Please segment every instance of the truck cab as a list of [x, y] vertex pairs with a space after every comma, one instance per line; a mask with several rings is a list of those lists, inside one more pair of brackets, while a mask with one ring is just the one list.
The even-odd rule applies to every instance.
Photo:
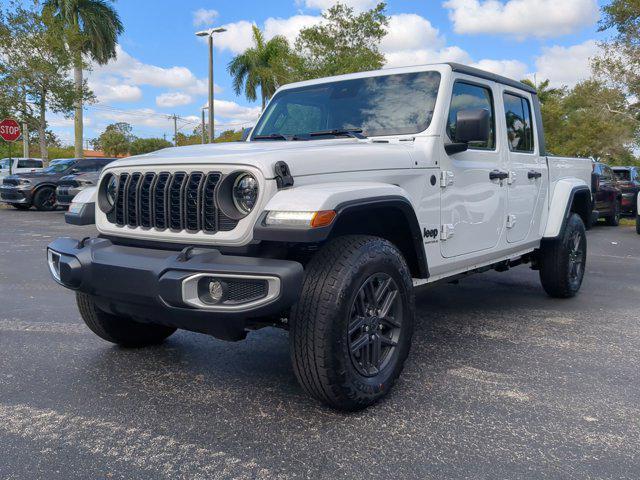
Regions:
[[570, 298], [578, 294], [585, 271], [587, 242], [584, 225], [592, 216], [591, 160], [549, 156], [546, 151], [539, 103], [535, 90], [517, 81], [458, 64], [438, 64], [359, 73], [286, 85], [277, 90], [246, 142], [173, 148], [111, 163], [103, 170], [95, 190], [70, 206], [72, 224], [95, 223], [101, 236], [91, 239], [60, 238], [49, 245], [47, 261], [54, 280], [77, 293], [78, 307], [87, 326], [106, 341], [128, 346], [142, 346], [161, 342], [179, 328], [205, 333], [229, 340], [242, 340], [247, 333], [269, 325], [289, 330], [292, 366], [300, 383], [309, 394], [335, 408], [354, 411], [375, 403], [387, 393], [399, 375], [409, 351], [415, 315], [413, 286], [457, 279], [490, 269], [502, 271], [524, 263], [539, 271], [542, 287], [551, 297]]
[[34, 173], [42, 170], [44, 166], [42, 159], [30, 158], [4, 158], [0, 160], [0, 185], [3, 178], [9, 175], [17, 173]]

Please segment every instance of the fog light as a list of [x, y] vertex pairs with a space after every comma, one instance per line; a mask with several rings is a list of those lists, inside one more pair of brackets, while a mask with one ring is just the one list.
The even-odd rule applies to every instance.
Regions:
[[200, 300], [205, 304], [214, 305], [218, 304], [224, 301], [227, 295], [228, 285], [224, 282], [214, 277], [203, 277], [199, 282], [198, 288]]
[[61, 282], [60, 271], [60, 254], [55, 252], [48, 248], [47, 254], [48, 258], [48, 263], [50, 271], [54, 278], [59, 282]]

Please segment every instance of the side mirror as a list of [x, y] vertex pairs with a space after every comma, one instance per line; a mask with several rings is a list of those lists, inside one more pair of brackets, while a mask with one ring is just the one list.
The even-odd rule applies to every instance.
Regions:
[[73, 168], [71, 171], [71, 174], [76, 174], [80, 172], [81, 171], [77, 168]]
[[445, 149], [448, 154], [458, 153], [467, 150], [469, 142], [488, 142], [490, 138], [490, 115], [488, 110], [484, 109], [466, 109], [457, 111], [456, 117], [455, 138], [453, 143], [445, 145]]

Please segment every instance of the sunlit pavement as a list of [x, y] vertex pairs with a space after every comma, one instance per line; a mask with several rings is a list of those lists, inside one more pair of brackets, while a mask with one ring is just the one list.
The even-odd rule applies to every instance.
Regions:
[[97, 338], [81, 323], [72, 295], [49, 279], [43, 249], [54, 237], [66, 235], [78, 238], [94, 233], [91, 228], [65, 226], [62, 212], [0, 210], [0, 479], [172, 478], [310, 478], [315, 479], [424, 478], [639, 478], [640, 468], [640, 238], [632, 227], [597, 227], [589, 232], [589, 257], [585, 282], [578, 298], [561, 301], [545, 297], [535, 272], [521, 266], [506, 273], [479, 274], [457, 284], [420, 289], [417, 296], [419, 320], [408, 365], [394, 391], [380, 404], [362, 413], [346, 415], [331, 411], [307, 397], [296, 383], [289, 360], [287, 332], [268, 328], [251, 334], [245, 342], [227, 343], [194, 333], [178, 332], [160, 347], [132, 350], [115, 347]]

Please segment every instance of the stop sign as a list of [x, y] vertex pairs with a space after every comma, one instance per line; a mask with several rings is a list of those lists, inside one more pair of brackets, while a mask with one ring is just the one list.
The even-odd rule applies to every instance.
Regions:
[[14, 142], [20, 137], [21, 133], [19, 124], [15, 120], [9, 119], [4, 119], [0, 124], [0, 137], [4, 140], [8, 142]]

